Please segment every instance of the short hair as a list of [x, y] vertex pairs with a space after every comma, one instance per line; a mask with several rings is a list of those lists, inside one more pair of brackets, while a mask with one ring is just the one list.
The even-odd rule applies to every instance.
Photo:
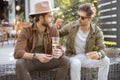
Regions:
[[96, 14], [96, 9], [93, 3], [84, 3], [86, 4], [82, 4], [80, 5], [78, 10], [81, 11], [83, 11], [87, 13], [87, 16], [92, 17], [94, 17]]

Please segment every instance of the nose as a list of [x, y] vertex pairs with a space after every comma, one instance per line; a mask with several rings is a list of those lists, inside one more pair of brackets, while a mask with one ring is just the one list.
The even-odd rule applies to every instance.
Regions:
[[81, 17], [77, 19], [80, 21], [81, 22], [82, 21]]

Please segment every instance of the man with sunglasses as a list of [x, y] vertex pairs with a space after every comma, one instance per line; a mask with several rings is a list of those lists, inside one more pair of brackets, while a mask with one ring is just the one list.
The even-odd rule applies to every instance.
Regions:
[[98, 78], [98, 80], [107, 80], [109, 69], [110, 60], [109, 59], [106, 55], [105, 57], [105, 45], [103, 43], [104, 39], [103, 34], [100, 28], [96, 25], [91, 23], [96, 14], [96, 10], [93, 4], [89, 3], [87, 3], [79, 6], [78, 15], [78, 20], [69, 23], [59, 30], [59, 31], [61, 37], [67, 35], [66, 48], [66, 52], [65, 50], [66, 55], [70, 57], [71, 64], [70, 69], [71, 80], [80, 80], [81, 78], [81, 67], [94, 68], [99, 67]]

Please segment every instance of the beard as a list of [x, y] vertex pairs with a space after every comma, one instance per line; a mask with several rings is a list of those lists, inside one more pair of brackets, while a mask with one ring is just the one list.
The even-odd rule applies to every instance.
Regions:
[[44, 22], [41, 24], [45, 27], [49, 27], [49, 24], [45, 22]]
[[86, 26], [90, 24], [91, 23], [85, 23], [79, 22], [79, 26]]
[[43, 23], [41, 24], [45, 27], [49, 27], [53, 24], [51, 23], [52, 24], [49, 23], [44, 19]]

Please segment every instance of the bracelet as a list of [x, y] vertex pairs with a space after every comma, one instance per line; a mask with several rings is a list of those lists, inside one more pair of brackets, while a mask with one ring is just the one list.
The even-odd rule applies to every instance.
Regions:
[[33, 53], [33, 61], [35, 59], [36, 53]]

